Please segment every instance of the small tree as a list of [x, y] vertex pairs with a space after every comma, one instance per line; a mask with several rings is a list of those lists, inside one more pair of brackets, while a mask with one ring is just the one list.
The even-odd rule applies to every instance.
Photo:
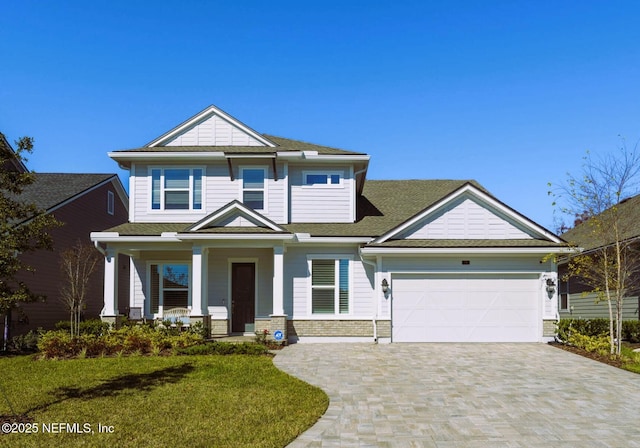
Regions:
[[634, 219], [630, 207], [625, 207], [623, 203], [638, 191], [638, 175], [640, 171], [640, 155], [637, 151], [637, 144], [631, 152], [624, 143], [618, 153], [595, 159], [588, 152], [584, 159], [582, 177], [576, 177], [569, 174], [567, 183], [563, 185], [553, 194], [563, 200], [562, 212], [575, 218], [574, 224], [580, 227], [568, 232], [567, 238], [575, 238], [569, 242], [578, 245], [588, 243], [589, 249], [572, 257], [568, 264], [568, 276], [576, 276], [597, 295], [599, 301], [606, 301], [608, 305], [610, 324], [610, 339], [611, 353], [620, 354], [622, 334], [622, 314], [624, 299], [638, 288], [640, 279], [640, 256], [633, 233]]
[[90, 277], [94, 273], [101, 258], [97, 250], [92, 246], [78, 241], [75, 246], [64, 251], [61, 255], [61, 268], [63, 284], [61, 288], [61, 300], [66, 306], [70, 313], [70, 320], [71, 336], [76, 337], [80, 335], [79, 326], [82, 312], [85, 308], [90, 285]]
[[34, 204], [24, 200], [21, 196], [25, 188], [35, 182], [36, 178], [34, 173], [11, 168], [12, 162], [26, 162], [25, 154], [33, 152], [33, 138], [23, 137], [16, 142], [17, 148], [15, 152], [9, 147], [2, 144], [4, 138], [0, 134], [0, 314], [5, 315], [4, 332], [4, 351], [8, 340], [11, 310], [21, 302], [32, 302], [43, 298], [32, 292], [25, 282], [16, 280], [18, 273], [24, 271], [34, 271], [33, 267], [27, 265], [19, 255], [23, 253], [40, 249], [52, 250], [52, 239], [49, 230], [61, 224], [53, 216], [40, 209]]

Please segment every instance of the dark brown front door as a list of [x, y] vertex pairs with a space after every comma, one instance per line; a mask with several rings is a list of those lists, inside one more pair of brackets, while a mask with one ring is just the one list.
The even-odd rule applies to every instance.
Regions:
[[253, 324], [255, 316], [255, 263], [232, 263], [232, 308], [231, 312], [232, 326], [232, 332], [237, 333], [243, 333], [245, 330], [245, 324]]

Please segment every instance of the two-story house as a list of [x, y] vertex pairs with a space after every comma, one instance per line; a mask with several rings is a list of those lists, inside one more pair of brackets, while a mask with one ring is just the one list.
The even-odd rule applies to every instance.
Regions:
[[212, 105], [143, 147], [111, 152], [109, 156], [130, 171], [129, 222], [91, 236], [106, 254], [103, 319], [113, 322], [126, 311], [117, 308], [118, 253], [130, 256], [130, 308], [140, 311], [147, 319], [160, 318], [171, 308], [188, 308], [191, 322], [203, 321], [214, 335], [243, 334], [267, 329], [273, 337], [299, 341], [542, 341], [553, 336], [557, 316], [556, 267], [549, 254], [567, 250], [564, 241], [493, 197], [474, 180], [417, 180], [379, 181], [365, 180], [370, 159], [369, 155], [261, 134]]

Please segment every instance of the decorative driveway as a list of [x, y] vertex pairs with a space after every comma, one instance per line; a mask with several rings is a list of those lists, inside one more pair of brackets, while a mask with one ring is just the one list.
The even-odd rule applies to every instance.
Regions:
[[290, 447], [482, 447], [640, 447], [640, 375], [614, 368], [544, 344], [295, 344], [280, 351], [274, 359], [275, 366], [309, 383], [321, 387], [330, 397], [330, 407], [317, 423], [292, 443]]

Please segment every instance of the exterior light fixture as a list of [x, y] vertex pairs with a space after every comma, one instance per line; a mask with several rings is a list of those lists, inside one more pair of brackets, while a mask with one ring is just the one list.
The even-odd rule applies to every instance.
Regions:
[[555, 291], [556, 284], [554, 280], [550, 278], [549, 277], [546, 281], [546, 290], [549, 294], [553, 294]]
[[387, 279], [383, 279], [381, 285], [383, 293], [387, 293], [389, 289], [389, 285]]

